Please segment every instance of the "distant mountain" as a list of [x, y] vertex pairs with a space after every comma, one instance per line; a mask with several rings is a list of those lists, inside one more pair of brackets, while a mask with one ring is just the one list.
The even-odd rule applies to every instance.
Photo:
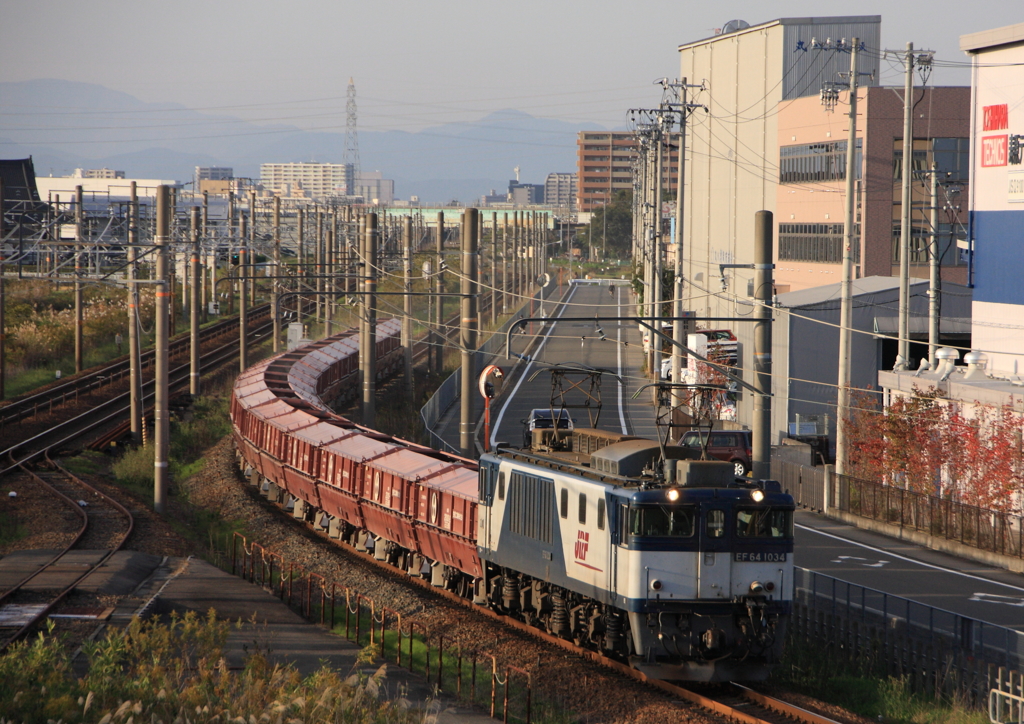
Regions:
[[[112, 167], [139, 178], [171, 178], [188, 181], [197, 165], [231, 166], [237, 176], [258, 178], [260, 163], [299, 161], [343, 162], [345, 133], [308, 132], [289, 125], [256, 125], [231, 116], [204, 114], [172, 103], [146, 103], [132, 96], [98, 85], [57, 80], [0, 83], [0, 157], [11, 158], [33, 155], [39, 175], [66, 175], [78, 167]], [[579, 126], [556, 120], [537, 118], [509, 108], [477, 120], [441, 125], [413, 133], [359, 131], [361, 169], [379, 171], [396, 181], [396, 194], [401, 198], [417, 195], [426, 202], [457, 200], [471, 202], [494, 189], [503, 192], [518, 165], [523, 182], [542, 183], [549, 172], [572, 172], [576, 166], [576, 133], [601, 128], [594, 125]]]

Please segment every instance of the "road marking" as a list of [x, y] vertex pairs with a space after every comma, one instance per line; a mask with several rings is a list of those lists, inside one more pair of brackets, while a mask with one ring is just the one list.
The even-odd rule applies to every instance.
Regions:
[[1015, 607], [1024, 608], [1024, 598], [1014, 598], [1010, 596], [1004, 596], [996, 594], [974, 593], [969, 600], [977, 602], [986, 602], [1007, 605]]
[[867, 562], [874, 559], [869, 559], [856, 556], [845, 556], [841, 555], [831, 561], [833, 563], [853, 563], [867, 567], [872, 567], [879, 568], [890, 562], [882, 559], [874, 562]]
[[[543, 347], [556, 326], [553, 322], [546, 325], [547, 329], [537, 349], [530, 359], [524, 371], [519, 377], [515, 386], [500, 410], [492, 428], [490, 443], [491, 450], [495, 446], [498, 431], [507, 408], [516, 395], [523, 381], [529, 376], [529, 372], [535, 360], [539, 359]], [[559, 302], [560, 309], [555, 319], [562, 316], [568, 304], [574, 295], [578, 287], [577, 285], [572, 285], [570, 294], [563, 302]]]
[[795, 527], [866, 549], [880, 554], [884, 553], [891, 558], [895, 558], [928, 568], [941, 571], [997, 586], [1024, 593], [1024, 588], [963, 572], [924, 562], [887, 551], [833, 534], [824, 532], [798, 523]]
[[[617, 353], [617, 373], [619, 377], [617, 389], [617, 400], [620, 424], [622, 434], [628, 434], [624, 413], [623, 398], [623, 391], [624, 385], [623, 381], [622, 352], [623, 345], [621, 340], [622, 326], [621, 321], [617, 323], [616, 341]], [[616, 285], [616, 316], [621, 316], [621, 286]]]

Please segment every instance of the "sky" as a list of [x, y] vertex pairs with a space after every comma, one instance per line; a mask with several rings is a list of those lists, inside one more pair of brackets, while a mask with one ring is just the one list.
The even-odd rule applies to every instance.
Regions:
[[[773, 2], [747, 0], [714, 2], [635, 0], [631, 2], [536, 0], [499, 3], [482, 0], [340, 2], [237, 0], [178, 0], [174, 2], [108, 0], [0, 0], [0, 81], [52, 78], [100, 84], [150, 102], [174, 102], [196, 110], [239, 117], [253, 122], [289, 124], [308, 130], [344, 131], [348, 79], [355, 79], [359, 130], [418, 130], [448, 122], [479, 119], [498, 109], [512, 108], [540, 117], [612, 127], [624, 126], [628, 109], [656, 105], [661, 96], [655, 80], [679, 75], [678, 45], [710, 36], [731, 18], [755, 24], [777, 18], [854, 14], [850, 4], [830, 0]], [[938, 60], [964, 62], [967, 58], [959, 49], [959, 35], [1024, 21], [1007, 0], [939, 1], [923, 3], [864, 0], [856, 4], [856, 15], [882, 15], [882, 46], [902, 50], [908, 41], [935, 52]], [[964, 68], [936, 68], [932, 85], [967, 85], [970, 77]], [[882, 84], [902, 84], [901, 70], [896, 63], [882, 63]]]

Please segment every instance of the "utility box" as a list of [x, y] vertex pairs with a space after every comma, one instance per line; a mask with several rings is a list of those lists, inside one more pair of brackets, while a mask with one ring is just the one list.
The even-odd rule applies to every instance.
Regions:
[[216, 301], [212, 301], [208, 303], [208, 313], [211, 315], [220, 315], [220, 303]]
[[287, 349], [290, 351], [310, 343], [312, 341], [305, 336], [305, 325], [298, 322], [293, 322], [288, 324], [287, 333]]

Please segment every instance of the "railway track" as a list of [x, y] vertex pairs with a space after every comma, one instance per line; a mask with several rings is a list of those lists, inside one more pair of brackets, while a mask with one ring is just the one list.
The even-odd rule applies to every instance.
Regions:
[[26, 567], [25, 574], [19, 578], [17, 571], [7, 569], [0, 599], [0, 652], [29, 633], [43, 621], [60, 613], [71, 604], [96, 603], [74, 597], [82, 584], [124, 546], [134, 530], [134, 519], [130, 511], [119, 502], [79, 478], [50, 458], [48, 450], [43, 452], [43, 464], [32, 466], [21, 462], [16, 466], [20, 474], [31, 478], [38, 485], [50, 492], [58, 506], [74, 512], [80, 522], [78, 530], [64, 548], [51, 556], [49, 551], [41, 551]]
[[[106, 386], [127, 380], [130, 372], [130, 360], [125, 356], [115, 361], [32, 394], [14, 399], [0, 407], [0, 433], [17, 424], [42, 414], [51, 413], [57, 408], [91, 394]], [[200, 330], [200, 342], [203, 346], [228, 337], [237, 338], [239, 318], [235, 317], [223, 320]], [[191, 342], [189, 333], [182, 333], [172, 339], [167, 349], [171, 360], [188, 355]], [[255, 308], [249, 315], [249, 324], [261, 326], [270, 317], [270, 305], [266, 304]], [[155, 352], [152, 348], [141, 352], [141, 369], [144, 373], [152, 367]]]
[[[33, 436], [15, 443], [0, 452], [0, 459], [10, 459], [16, 463], [6, 468], [0, 466], [0, 479], [19, 464], [37, 461], [46, 450], [68, 446], [89, 434], [107, 432], [104, 441], [123, 433], [130, 422], [124, 420], [130, 409], [130, 392], [123, 392], [95, 405], [86, 412], [64, 420]], [[230, 341], [209, 350], [201, 356], [200, 365], [203, 370], [215, 369], [237, 358], [238, 342]], [[169, 375], [169, 386], [172, 396], [188, 388], [191, 367], [189, 363], [183, 363], [171, 368]], [[155, 396], [153, 379], [143, 384], [142, 405], [147, 410], [151, 407]], [[250, 340], [258, 340], [271, 332], [272, 324], [268, 321], [255, 327], [250, 327]]]
[[432, 586], [426, 579], [409, 577], [404, 571], [374, 557], [372, 553], [364, 553], [347, 544], [331, 538], [313, 523], [297, 521], [285, 511], [283, 503], [266, 501], [260, 496], [261, 502], [276, 509], [279, 514], [287, 517], [283, 524], [293, 523], [323, 540], [328, 541], [345, 555], [356, 558], [363, 564], [380, 571], [387, 577], [403, 585], [409, 584], [467, 610], [486, 620], [497, 623], [562, 650], [573, 657], [588, 660], [627, 679], [658, 690], [673, 700], [686, 701], [708, 712], [742, 724], [778, 724], [797, 722], [801, 724], [840, 724], [835, 720], [736, 683], [698, 686], [651, 678], [622, 662], [578, 646], [571, 641], [553, 636], [516, 619], [495, 613], [447, 590]]

